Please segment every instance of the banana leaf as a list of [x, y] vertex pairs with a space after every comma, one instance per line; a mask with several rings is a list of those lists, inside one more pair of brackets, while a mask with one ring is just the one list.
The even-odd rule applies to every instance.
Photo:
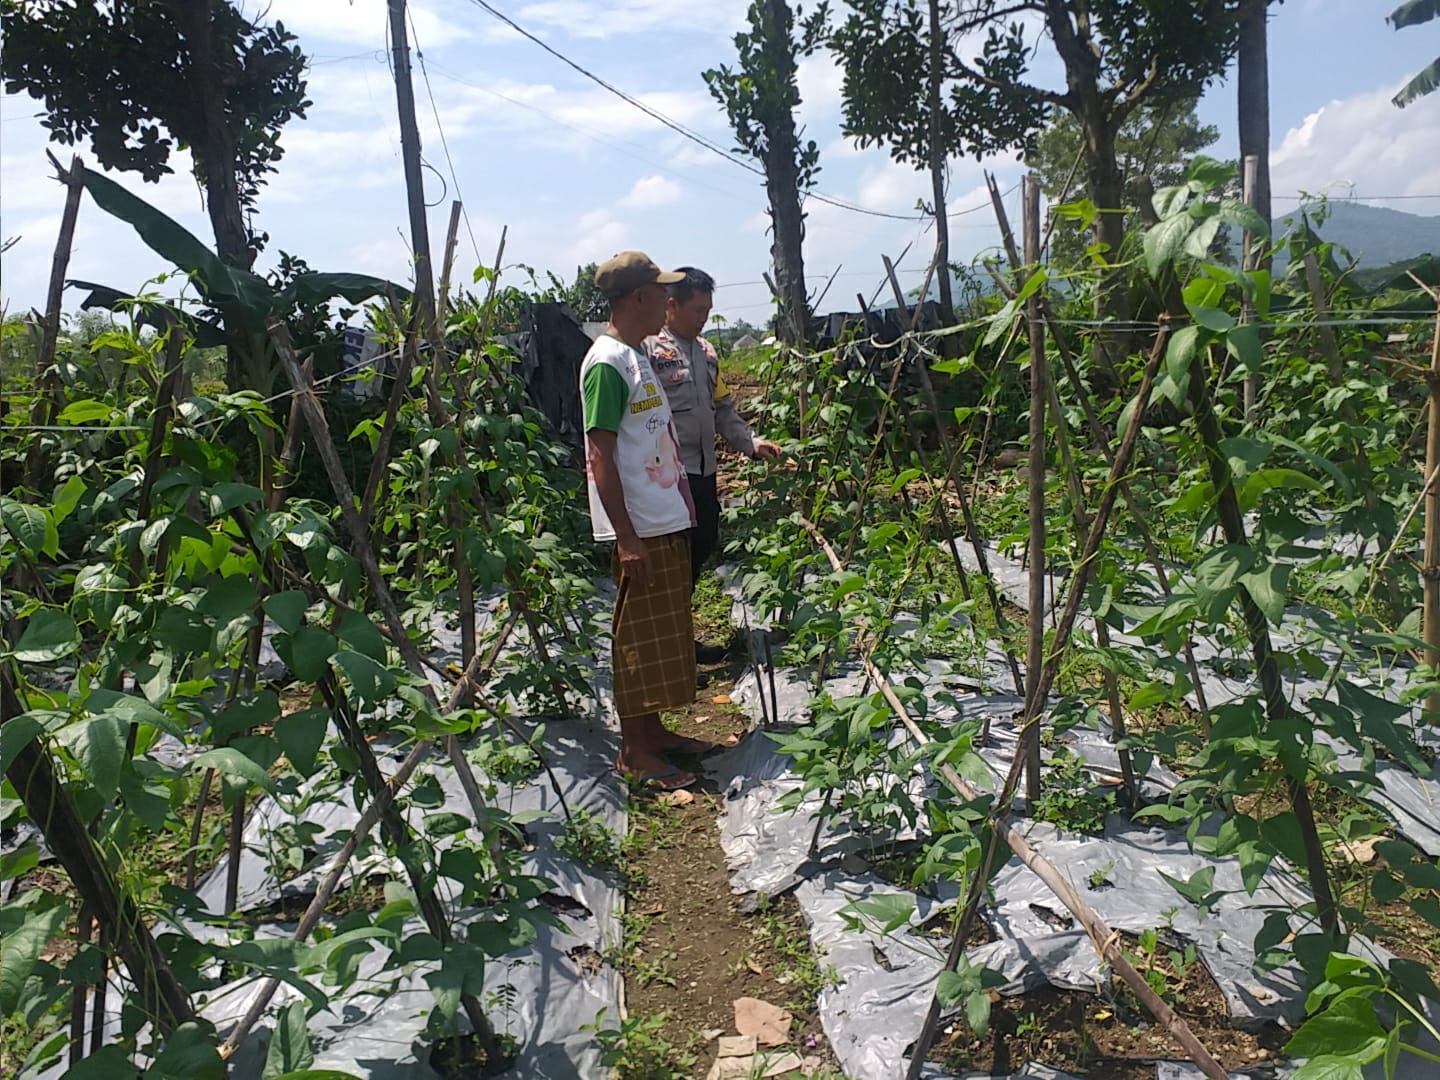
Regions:
[[1405, 0], [1386, 19], [1397, 29], [1420, 24], [1440, 16], [1440, 0]]
[[125, 188], [95, 171], [85, 170], [85, 187], [102, 209], [130, 225], [154, 252], [191, 275], [203, 297], [212, 305], [237, 304], [248, 318], [260, 323], [272, 307], [272, 291], [264, 280], [250, 271], [228, 265], [185, 228]]
[[213, 322], [198, 318], [162, 302], [136, 300], [120, 290], [96, 283], [72, 279], [66, 281], [66, 287], [89, 290], [80, 303], [81, 309], [100, 309], [112, 312], [122, 307], [134, 312], [134, 321], [140, 325], [149, 326], [163, 333], [172, 321], [181, 326], [197, 347], [223, 346], [227, 343], [223, 328]]
[[263, 320], [270, 315], [285, 315], [299, 303], [323, 303], [337, 296], [355, 304], [379, 295], [407, 299], [410, 290], [381, 278], [346, 272], [309, 272], [299, 275], [278, 292], [254, 272], [228, 265], [184, 227], [120, 185], [98, 173], [88, 170], [84, 176], [87, 190], [102, 209], [131, 225], [154, 252], [191, 275], [203, 298], [213, 306], [239, 304], [253, 328], [263, 332]]

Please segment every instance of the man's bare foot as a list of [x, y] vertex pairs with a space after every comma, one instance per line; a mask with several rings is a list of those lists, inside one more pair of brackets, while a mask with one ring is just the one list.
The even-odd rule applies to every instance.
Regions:
[[696, 782], [696, 776], [692, 773], [678, 768], [657, 755], [636, 753], [628, 756], [622, 754], [615, 764], [616, 771], [625, 777], [632, 785], [651, 784], [663, 790], [674, 790], [690, 786]]

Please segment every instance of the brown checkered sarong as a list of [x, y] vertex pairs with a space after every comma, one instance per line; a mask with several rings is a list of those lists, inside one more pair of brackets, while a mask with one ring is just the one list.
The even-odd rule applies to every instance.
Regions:
[[631, 717], [692, 704], [695, 696], [696, 676], [691, 601], [691, 572], [688, 535], [683, 532], [642, 540], [649, 552], [654, 576], [650, 586], [641, 586], [622, 573], [618, 552], [612, 549], [612, 574], [618, 588], [612, 618], [613, 691], [617, 715]]

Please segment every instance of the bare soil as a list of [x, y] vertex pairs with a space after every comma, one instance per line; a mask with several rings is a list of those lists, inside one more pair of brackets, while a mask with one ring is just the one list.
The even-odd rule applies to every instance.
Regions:
[[[1098, 1080], [1154, 1080], [1156, 1059], [1188, 1059], [1175, 1038], [1155, 1023], [1122, 982], [1112, 977], [1108, 1000], [1099, 995], [1046, 988], [1014, 997], [994, 997], [989, 1028], [983, 1039], [975, 1039], [961, 1018], [952, 1019], [930, 1056], [950, 1068], [965, 1068], [1003, 1074], [1018, 1070], [1029, 1060]], [[1202, 963], [1191, 963], [1178, 978], [1168, 960], [1161, 957], [1155, 966], [1166, 974], [1167, 1000], [1202, 1044], [1229, 1070], [1251, 1068], [1279, 1057], [1288, 1034], [1276, 1024], [1252, 1032], [1232, 1025], [1222, 993]]]
[[[716, 824], [724, 796], [703, 783], [686, 797], [670, 794], [633, 796], [626, 871], [630, 881], [627, 903], [627, 940], [617, 955], [626, 980], [626, 1006], [630, 1016], [668, 1014], [663, 1034], [673, 1045], [696, 1054], [693, 1075], [704, 1078], [716, 1056], [716, 1034], [735, 1035], [734, 1000], [743, 997], [756, 997], [793, 1013], [789, 1045], [802, 1057], [813, 1056], [833, 1068], [834, 1060], [822, 1033], [813, 997], [820, 977], [809, 950], [809, 934], [793, 896], [763, 900], [755, 913], [744, 913], [732, 891]], [[709, 669], [713, 680], [691, 708], [668, 715], [682, 733], [720, 743], [733, 743], [746, 731], [746, 718], [728, 702], [732, 678], [724, 665]]]

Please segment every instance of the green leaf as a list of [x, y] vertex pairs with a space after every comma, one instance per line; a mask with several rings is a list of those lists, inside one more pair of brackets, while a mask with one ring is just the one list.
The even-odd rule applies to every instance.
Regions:
[[55, 525], [50, 515], [42, 508], [7, 497], [0, 497], [0, 522], [26, 553], [33, 558], [43, 554], [54, 555], [58, 547], [58, 536]]
[[64, 1073], [60, 1080], [130, 1080], [138, 1074], [124, 1046], [114, 1043], [101, 1046], [95, 1053], [87, 1055]]
[[211, 519], [220, 517], [236, 507], [259, 502], [263, 497], [263, 493], [259, 488], [249, 484], [229, 482], [216, 485], [208, 494], [209, 515]]
[[1272, 855], [1256, 841], [1244, 841], [1239, 845], [1237, 852], [1243, 884], [1248, 894], [1253, 896], [1261, 883], [1272, 861]]
[[1376, 1018], [1373, 1004], [1368, 998], [1352, 995], [1339, 998], [1300, 1026], [1285, 1047], [1287, 1054], [1308, 1059], [1341, 1055], [1360, 1064], [1368, 1063], [1384, 1051], [1386, 1034]]
[[261, 1076], [261, 1080], [276, 1080], [283, 1075], [307, 1068], [314, 1063], [314, 1054], [309, 1041], [306, 1019], [306, 1004], [302, 1001], [295, 1001], [284, 1009], [276, 1021]]
[[328, 632], [316, 626], [303, 625], [293, 634], [277, 635], [273, 643], [277, 653], [301, 682], [313, 682], [319, 679], [327, 669], [331, 658], [336, 652], [337, 646], [336, 639]]
[[279, 698], [274, 691], [267, 689], [240, 695], [225, 707], [212, 722], [211, 738], [217, 741], [224, 741], [244, 731], [249, 731], [274, 723], [280, 712]]
[[6, 771], [22, 749], [46, 730], [46, 725], [38, 715], [33, 713], [23, 713], [0, 723], [0, 775]]
[[343, 673], [361, 702], [367, 705], [379, 704], [394, 691], [396, 684], [393, 674], [368, 656], [343, 648], [334, 654], [333, 662]]
[[965, 1007], [966, 1019], [972, 1033], [978, 1038], [984, 1038], [991, 1015], [991, 1002], [989, 996], [983, 992], [973, 992], [966, 997]]
[[1234, 317], [1221, 309], [1213, 307], [1194, 305], [1187, 305], [1192, 316], [1199, 325], [1207, 329], [1221, 333], [1231, 330], [1236, 324]]
[[1257, 373], [1263, 369], [1263, 351], [1258, 331], [1253, 324], [1244, 323], [1236, 325], [1227, 332], [1226, 339], [1226, 350], [1246, 372]]
[[116, 416], [117, 410], [114, 405], [95, 399], [83, 399], [69, 403], [57, 416], [57, 423], [83, 425], [102, 420], [107, 422]]
[[324, 739], [330, 719], [328, 710], [322, 707], [313, 707], [286, 714], [277, 721], [274, 728], [274, 737], [292, 766], [303, 776], [310, 777], [317, 769], [316, 757]]
[[233, 574], [212, 582], [206, 590], [198, 605], [198, 611], [222, 624], [237, 617], [252, 614], [258, 602], [258, 593], [248, 575]]
[[1268, 237], [1270, 233], [1270, 226], [1259, 213], [1242, 200], [1233, 198], [1227, 198], [1221, 201], [1217, 214], [1218, 221], [1235, 226], [1260, 238]]
[[1143, 245], [1148, 271], [1152, 277], [1158, 277], [1182, 249], [1195, 223], [1187, 214], [1177, 214], [1162, 220], [1145, 233]]
[[[46, 942], [63, 925], [66, 915], [65, 906], [57, 905], [38, 913], [22, 909], [23, 900], [0, 908], [9, 918], [5, 919], [6, 931], [0, 938], [0, 1016], [9, 1017], [18, 1008], [24, 986]], [[9, 927], [10, 919], [23, 910], [23, 919], [17, 927]]]
[[149, 247], [163, 258], [191, 274], [202, 295], [212, 303], [233, 300], [244, 306], [246, 315], [260, 330], [263, 316], [274, 307], [273, 293], [263, 279], [248, 271], [227, 265], [192, 234], [166, 215], [98, 171], [86, 169], [84, 176], [86, 190], [103, 210], [132, 226]]
[[388, 660], [387, 642], [373, 622], [361, 612], [348, 608], [342, 613], [338, 629], [339, 640], [347, 647], [361, 653], [382, 664]]
[[1210, 254], [1210, 249], [1220, 228], [1221, 222], [1218, 217], [1212, 216], [1204, 219], [1188, 237], [1183, 248], [1184, 253], [1196, 259], [1205, 260]]
[[291, 590], [267, 596], [263, 603], [264, 610], [280, 629], [290, 634], [294, 633], [301, 624], [308, 604], [305, 594], [299, 590]]
[[225, 1066], [217, 1050], [214, 1029], [207, 1023], [191, 1021], [181, 1025], [170, 1033], [154, 1064], [145, 1074], [145, 1080], [225, 1080]]
[[1291, 1080], [1364, 1080], [1364, 1068], [1349, 1058], [1330, 1055], [1323, 1055], [1311, 1059], [1298, 1067], [1295, 1071], [1289, 1074]]
[[1197, 155], [1191, 162], [1186, 172], [1187, 183], [1192, 191], [1199, 192], [1223, 187], [1235, 178], [1236, 170], [1232, 164], [1214, 159], [1205, 155]]
[[1289, 564], [1276, 562], [1264, 565], [1244, 575], [1238, 580], [1272, 624], [1280, 624], [1288, 598], [1288, 586]]
[[69, 516], [86, 490], [85, 481], [78, 475], [71, 475], [55, 494], [54, 502], [52, 508], [52, 516], [57, 525]]
[[1199, 339], [1199, 329], [1195, 326], [1186, 326], [1175, 332], [1170, 338], [1167, 347], [1165, 364], [1167, 373], [1175, 383], [1180, 384], [1187, 380], [1191, 371]]
[[80, 632], [74, 621], [67, 613], [53, 609], [43, 608], [36, 611], [29, 619], [22, 634], [13, 651], [14, 658], [21, 663], [44, 663], [57, 660], [77, 650], [81, 643]]
[[1157, 190], [1152, 197], [1152, 204], [1157, 220], [1164, 220], [1180, 213], [1185, 209], [1193, 194], [1186, 185], [1175, 185]]
[[118, 715], [102, 715], [69, 725], [57, 732], [54, 738], [74, 755], [86, 780], [105, 801], [113, 799], [118, 789], [120, 774], [126, 760], [126, 734], [129, 726]]
[[232, 747], [219, 747], [198, 755], [191, 763], [192, 768], [213, 768], [224, 774], [247, 781], [260, 787], [268, 792], [273, 791], [273, 783], [266, 770]]

